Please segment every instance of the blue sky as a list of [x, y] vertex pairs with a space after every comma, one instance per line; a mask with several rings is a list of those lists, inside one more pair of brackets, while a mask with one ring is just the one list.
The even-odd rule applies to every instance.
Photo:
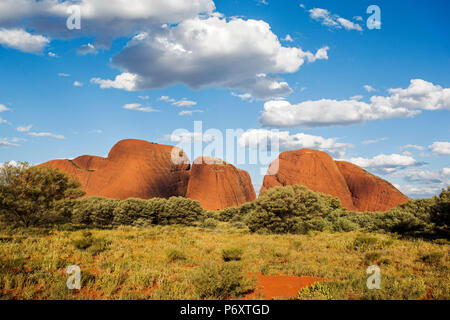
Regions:
[[[450, 6], [446, 1], [387, 1], [280, 1], [234, 0], [224, 1], [200, 0], [194, 5], [182, 1], [138, 0], [126, 7], [122, 1], [84, 0], [78, 3], [81, 7], [81, 30], [68, 30], [66, 25], [68, 1], [44, 0], [37, 4], [32, 0], [24, 0], [20, 9], [14, 1], [0, 0], [0, 163], [13, 160], [39, 163], [58, 158], [70, 158], [85, 154], [106, 156], [110, 148], [120, 139], [133, 138], [175, 145], [167, 135], [180, 128], [193, 132], [195, 120], [202, 120], [203, 129], [243, 129], [249, 141], [256, 141], [273, 129], [280, 130], [282, 150], [310, 147], [326, 151], [334, 157], [351, 161], [392, 182], [410, 197], [424, 197], [439, 193], [440, 189], [450, 184], [450, 42], [448, 13]], [[375, 4], [381, 9], [381, 29], [368, 29], [366, 8]], [[249, 171], [257, 192], [262, 182], [259, 165], [237, 164]], [[131, 80], [124, 81], [119, 75], [132, 75]], [[251, 148], [243, 138], [240, 148]], [[173, 2], [178, 9], [165, 5]]]

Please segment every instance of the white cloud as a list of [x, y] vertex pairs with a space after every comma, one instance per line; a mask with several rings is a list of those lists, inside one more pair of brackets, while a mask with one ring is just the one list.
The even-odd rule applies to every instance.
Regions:
[[0, 28], [0, 44], [4, 46], [22, 51], [28, 53], [41, 54], [44, 48], [50, 41], [45, 37], [41, 35], [34, 35], [27, 32], [23, 29], [10, 29]]
[[231, 95], [239, 98], [242, 100], [254, 101], [253, 100], [252, 95], [249, 93], [237, 94], [233, 92], [231, 92]]
[[147, 100], [151, 97], [147, 96], [138, 96], [138, 98], [143, 100]]
[[301, 102], [297, 104], [292, 104], [287, 101], [274, 100], [268, 101], [264, 104], [264, 109], [260, 121], [263, 125], [273, 127], [320, 127], [336, 125], [346, 125], [359, 124], [369, 120], [376, 120], [393, 118], [398, 117], [411, 117], [421, 113], [420, 109], [429, 110], [446, 109], [450, 109], [450, 90], [420, 79], [412, 79], [410, 83], [409, 87], [405, 89], [389, 89], [390, 96], [372, 96], [369, 103], [355, 100], [334, 100], [330, 99], [312, 100]]
[[395, 172], [397, 170], [409, 167], [414, 166], [420, 165], [422, 163], [417, 162], [413, 157], [405, 155], [397, 154], [392, 154], [388, 155], [384, 154], [380, 154], [372, 158], [357, 157], [353, 157], [349, 159], [344, 159], [346, 160], [368, 170], [381, 174], [387, 174]]
[[133, 91], [137, 90], [137, 86], [136, 84], [138, 79], [138, 75], [130, 73], [124, 73], [117, 75], [114, 80], [106, 80], [99, 78], [93, 78], [89, 81], [92, 83], [99, 84], [101, 89], [109, 88], [122, 89], [128, 91]]
[[[13, 160], [10, 160], [12, 161], [1, 163], [0, 164], [0, 168], [1, 168], [7, 164], [14, 166], [17, 166], [18, 164], [19, 163]], [[1, 138], [0, 140], [0, 148], [1, 146]]]
[[25, 25], [41, 33], [49, 34], [54, 38], [67, 38], [79, 36], [79, 34], [65, 28], [65, 23], [68, 16], [67, 12], [69, 7], [75, 4], [79, 6], [82, 16], [82, 26], [83, 34], [96, 36], [96, 41], [104, 45], [109, 45], [111, 41], [121, 36], [127, 36], [141, 29], [159, 26], [164, 23], [175, 24], [189, 18], [194, 17], [201, 13], [211, 13], [215, 8], [213, 0], [197, 0], [193, 1], [177, 0], [135, 0], [131, 1], [119, 0], [82, 0], [78, 1], [68, 0], [43, 0], [39, 1], [31, 0], [1, 0], [0, 5], [0, 25]]
[[59, 57], [56, 53], [50, 52], [48, 52], [48, 56], [54, 58], [58, 58]]
[[310, 17], [315, 20], [321, 22], [321, 24], [332, 28], [341, 29], [362, 31], [361, 25], [352, 22], [335, 14], [331, 14], [328, 10], [320, 8], [314, 8], [309, 10]]
[[361, 142], [363, 145], [367, 145], [376, 143], [387, 140], [387, 138], [385, 137], [382, 138], [370, 140], [366, 140]]
[[424, 150], [425, 148], [422, 146], [412, 144], [409, 144], [405, 145], [400, 148], [401, 150], [402, 151], [408, 149], [414, 149], [420, 151]]
[[363, 21], [363, 18], [360, 16], [354, 16], [353, 19], [357, 21]]
[[33, 132], [29, 131], [28, 133], [30, 136], [39, 137], [45, 137], [57, 139], [65, 139], [65, 136], [60, 134], [55, 134], [48, 132]]
[[61, 77], [69, 77], [70, 75], [66, 73], [58, 73], [58, 76]]
[[8, 141], [8, 139], [4, 138], [0, 138], [0, 148], [6, 148], [19, 146], [19, 145]]
[[364, 97], [361, 95], [357, 95], [350, 97], [350, 100], [356, 100], [357, 101], [362, 99]]
[[369, 85], [365, 85], [363, 86], [364, 88], [367, 92], [373, 92], [377, 90], [373, 87]]
[[0, 104], [0, 112], [9, 111], [11, 110], [5, 106], [6, 105]]
[[409, 169], [401, 171], [396, 172], [391, 175], [392, 178], [397, 178], [401, 179], [407, 183], [406, 185], [398, 187], [401, 191], [408, 195], [415, 196], [413, 195], [430, 196], [437, 194], [444, 188], [450, 185], [450, 168], [443, 168], [438, 170], [429, 170]]
[[3, 123], [8, 123], [8, 121], [0, 117], [0, 124]]
[[182, 98], [181, 100], [177, 100], [168, 96], [161, 96], [159, 99], [159, 100], [164, 101], [170, 103], [174, 106], [179, 107], [191, 107], [197, 105], [197, 102], [189, 100], [186, 98]]
[[201, 113], [204, 111], [202, 110], [183, 110], [178, 113], [178, 115], [183, 116], [187, 115], [191, 116], [194, 113]]
[[125, 104], [122, 108], [129, 110], [139, 111], [144, 112], [159, 112], [159, 110], [154, 109], [150, 107], [142, 107], [142, 105], [138, 103], [132, 103], [130, 104]]
[[96, 47], [93, 44], [89, 43], [81, 46], [77, 49], [77, 53], [80, 55], [85, 55], [92, 54], [94, 55], [98, 53], [98, 51]]
[[[112, 63], [130, 75], [134, 75], [129, 86], [114, 86], [125, 90], [151, 89], [165, 87], [179, 83], [185, 84], [193, 88], [212, 87], [223, 87], [247, 92], [258, 98], [264, 99], [288, 94], [292, 91], [287, 82], [278, 79], [272, 75], [297, 72], [306, 60], [311, 63], [328, 57], [328, 47], [321, 48], [315, 53], [304, 51], [298, 47], [283, 47], [267, 23], [260, 20], [233, 18], [228, 20], [218, 13], [206, 17], [199, 17], [185, 20], [177, 25], [165, 28], [155, 33], [141, 32], [129, 42], [125, 49], [112, 58]], [[96, 78], [92, 81], [104, 87], [111, 87], [115, 81]]]
[[343, 157], [347, 148], [352, 147], [352, 144], [339, 142], [337, 138], [325, 138], [321, 136], [317, 136], [301, 133], [291, 135], [288, 131], [283, 131], [259, 129], [252, 129], [246, 131], [239, 137], [238, 142], [241, 146], [255, 149], [258, 148], [277, 147], [280, 151], [293, 150], [305, 148], [317, 149], [328, 152], [337, 157]]
[[450, 142], [435, 142], [428, 147], [434, 154], [439, 155], [450, 155]]
[[77, 87], [79, 87], [83, 86], [83, 83], [82, 83], [78, 81], [74, 81], [73, 85]]
[[33, 125], [29, 125], [27, 126], [20, 126], [15, 129], [19, 132], [29, 132], [31, 130], [32, 126]]

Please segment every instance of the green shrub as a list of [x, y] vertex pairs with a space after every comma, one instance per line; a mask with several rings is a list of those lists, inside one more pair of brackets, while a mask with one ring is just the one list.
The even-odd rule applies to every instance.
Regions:
[[237, 298], [241, 297], [244, 294], [254, 289], [254, 281], [244, 278], [241, 267], [238, 265], [233, 263], [227, 264], [215, 264], [211, 263], [203, 266], [194, 274], [192, 281], [196, 293], [200, 299], [212, 299], [221, 300]]
[[201, 206], [199, 201], [193, 200], [183, 197], [170, 197], [166, 202], [164, 207], [164, 211], [159, 215], [158, 219], [158, 223], [163, 224], [172, 224], [193, 225], [201, 219], [204, 214], [204, 210]]
[[210, 228], [213, 229], [217, 227], [218, 223], [218, 221], [212, 218], [208, 218], [204, 220], [202, 224], [202, 227], [206, 228]]
[[132, 225], [136, 220], [141, 219], [149, 220], [151, 224], [155, 219], [155, 214], [152, 210], [150, 206], [150, 202], [146, 200], [134, 198], [130, 198], [125, 200], [120, 201], [114, 209], [113, 214], [113, 225]]
[[353, 222], [347, 218], [343, 217], [341, 217], [337, 219], [336, 220], [332, 225], [332, 227], [333, 231], [338, 232], [349, 232], [357, 230], [359, 227], [357, 223]]
[[85, 194], [80, 188], [80, 183], [69, 177], [61, 171], [50, 167], [31, 167], [26, 163], [21, 163], [17, 165], [12, 165], [7, 163], [0, 167], [0, 219], [9, 224], [20, 225], [27, 227], [34, 226], [51, 225], [57, 223], [65, 222], [62, 216], [60, 216], [55, 208], [59, 201], [75, 199]]
[[93, 242], [93, 238], [91, 237], [82, 237], [84, 238], [72, 240], [72, 245], [73, 243], [74, 247], [80, 250], [85, 250], [92, 246]]
[[240, 217], [240, 208], [236, 207], [227, 207], [229, 208], [225, 208], [217, 212], [217, 219], [221, 221], [228, 222], [232, 220], [238, 220]]
[[369, 252], [371, 253], [366, 253], [364, 257], [364, 261], [363, 261], [366, 265], [370, 265], [375, 263], [381, 259], [381, 254], [378, 252]]
[[330, 223], [323, 219], [336, 210], [340, 209], [340, 201], [336, 198], [319, 193], [314, 192], [303, 186], [295, 185], [293, 186], [277, 187], [262, 191], [260, 197], [254, 201], [253, 208], [250, 208], [246, 216], [245, 221], [252, 232], [267, 230], [272, 233], [304, 233], [310, 230], [324, 230], [330, 227]]
[[433, 198], [435, 204], [431, 213], [431, 221], [434, 223], [436, 236], [443, 238], [450, 239], [450, 185], [447, 189], [443, 189], [440, 195]]
[[364, 251], [368, 249], [373, 248], [377, 245], [378, 239], [375, 237], [365, 234], [361, 234], [356, 237], [353, 243], [353, 247], [355, 250], [359, 250]]
[[241, 260], [241, 257], [243, 253], [243, 249], [239, 247], [230, 247], [228, 248], [224, 248], [222, 251], [222, 257], [224, 261], [236, 261]]

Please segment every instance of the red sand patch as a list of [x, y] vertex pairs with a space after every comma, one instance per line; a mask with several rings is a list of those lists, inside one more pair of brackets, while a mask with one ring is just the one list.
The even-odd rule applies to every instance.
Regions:
[[299, 291], [303, 288], [310, 286], [316, 282], [323, 281], [323, 279], [306, 276], [302, 276], [300, 277], [296, 276], [276, 275], [274, 276], [258, 274], [256, 276], [258, 280], [255, 291], [252, 293], [246, 296], [247, 299], [256, 298], [258, 299], [269, 300], [276, 298], [288, 298], [297, 297]]

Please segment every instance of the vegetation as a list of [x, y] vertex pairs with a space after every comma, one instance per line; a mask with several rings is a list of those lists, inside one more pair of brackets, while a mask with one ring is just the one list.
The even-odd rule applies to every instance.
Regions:
[[[312, 191], [303, 186], [276, 187], [265, 191], [255, 201], [217, 211], [205, 211], [197, 201], [182, 197], [119, 200], [96, 197], [79, 198], [84, 194], [77, 182], [55, 169], [22, 165], [16, 166], [6, 165], [0, 169], [0, 298], [27, 299], [83, 299], [87, 298], [128, 299], [218, 299], [243, 298], [255, 289], [254, 274], [309, 276], [326, 279], [300, 291], [297, 299], [449, 299], [449, 234], [450, 188], [443, 190], [440, 195], [429, 199], [412, 200], [386, 212], [352, 212], [342, 208], [338, 199]], [[367, 290], [365, 268], [373, 264], [381, 266], [383, 275], [383, 290]], [[82, 268], [82, 290], [67, 290], [65, 268], [74, 263]]]

